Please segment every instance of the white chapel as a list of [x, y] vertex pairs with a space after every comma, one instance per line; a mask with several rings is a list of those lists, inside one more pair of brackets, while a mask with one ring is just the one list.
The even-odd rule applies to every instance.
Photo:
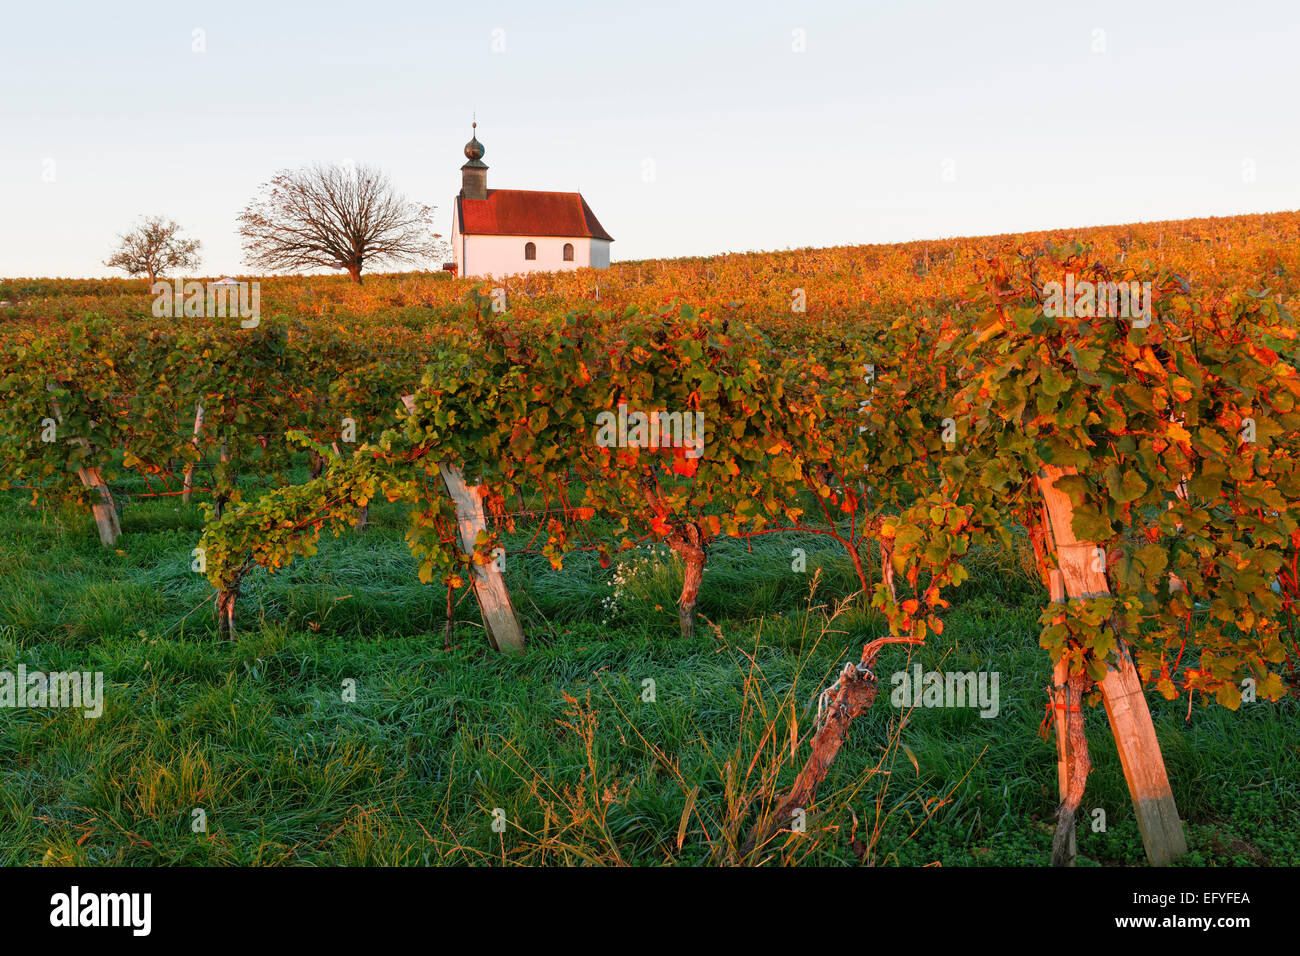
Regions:
[[483, 145], [476, 139], [476, 131], [463, 150], [468, 161], [462, 166], [462, 187], [453, 204], [451, 240], [457, 275], [498, 277], [541, 271], [570, 270], [587, 267], [606, 269], [610, 264], [610, 245], [613, 241], [579, 193], [487, 188]]

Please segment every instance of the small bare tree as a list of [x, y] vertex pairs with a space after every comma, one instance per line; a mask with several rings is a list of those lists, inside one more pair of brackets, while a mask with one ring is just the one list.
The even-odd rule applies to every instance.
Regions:
[[385, 173], [372, 167], [319, 164], [297, 170], [281, 172], [260, 187], [260, 195], [238, 216], [246, 263], [266, 270], [288, 270], [321, 267], [346, 269], [354, 281], [360, 285], [363, 266], [386, 262], [416, 262], [445, 255], [443, 245], [431, 228], [433, 208], [410, 201], [395, 192]]
[[181, 228], [176, 222], [159, 216], [149, 216], [136, 228], [119, 236], [119, 248], [103, 263], [110, 268], [122, 268], [129, 276], [147, 275], [151, 288], [159, 276], [173, 269], [195, 269], [201, 262], [197, 254], [200, 247], [199, 240], [180, 239], [179, 234]]

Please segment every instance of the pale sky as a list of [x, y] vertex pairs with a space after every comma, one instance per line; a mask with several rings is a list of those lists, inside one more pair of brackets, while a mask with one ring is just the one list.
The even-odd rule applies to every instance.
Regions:
[[437, 206], [436, 229], [446, 235], [472, 112], [477, 112], [490, 188], [580, 190], [612, 236], [614, 260], [880, 242], [1300, 208], [1300, 5], [1295, 1], [1057, 3], [1051, 0], [779, 2], [363, 2], [18, 2], [5, 0], [0, 26], [0, 276], [117, 275], [102, 265], [118, 234], [147, 213], [166, 214], [203, 242], [201, 275], [245, 275], [234, 219], [262, 183], [281, 168], [348, 159], [381, 166], [407, 197]]

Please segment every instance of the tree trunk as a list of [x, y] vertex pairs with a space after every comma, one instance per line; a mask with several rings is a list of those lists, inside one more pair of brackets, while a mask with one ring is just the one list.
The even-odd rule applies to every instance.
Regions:
[[228, 590], [219, 590], [215, 600], [215, 605], [218, 622], [218, 638], [224, 640], [233, 640], [235, 636], [234, 620], [235, 616], [235, 606], [239, 591], [238, 586]]
[[[223, 516], [225, 505], [229, 502], [236, 480], [234, 467], [228, 467], [224, 472], [225, 477], [222, 483], [224, 487], [214, 492], [215, 515], [218, 520]], [[219, 458], [221, 463], [229, 465], [231, 460], [229, 453], [227, 436], [223, 435], [221, 440]]]
[[353, 282], [358, 285], [362, 284], [361, 266], [354, 264], [347, 265], [347, 270]]
[[880, 541], [882, 576], [882, 580], [891, 599], [896, 600], [895, 581], [895, 573], [893, 563], [893, 544], [891, 540], [887, 540], [882, 537]]
[[850, 557], [860, 584], [860, 589], [866, 600], [870, 601], [872, 591], [870, 575], [859, 550], [851, 541], [844, 541], [843, 544]]
[[684, 561], [684, 574], [683, 585], [679, 600], [679, 624], [681, 636], [686, 639], [694, 637], [696, 604], [706, 560], [706, 551], [697, 526], [693, 523], [684, 523], [680, 532], [672, 533], [667, 539], [669, 546]]
[[362, 533], [366, 530], [368, 523], [369, 506], [368, 504], [358, 509], [358, 514], [353, 526], [353, 530], [358, 533]]
[[[1058, 790], [1060, 799], [1051, 857], [1053, 866], [1075, 866], [1077, 856], [1076, 818], [1086, 786], [1086, 779], [1091, 769], [1082, 706], [1086, 682], [1083, 674], [1070, 678], [1067, 659], [1063, 658], [1054, 666], [1051, 699], [1058, 754]], [[1060, 571], [1041, 564], [1041, 568], [1053, 603], [1065, 604], [1067, 598], [1064, 577]], [[1046, 535], [1045, 524], [1039, 527]], [[1044, 507], [1044, 522], [1048, 518]]]
[[[681, 636], [688, 639], [694, 636], [696, 604], [706, 560], [707, 539], [695, 522], [671, 522], [671, 530], [665, 540], [671, 549], [684, 561], [683, 587], [679, 599], [679, 625]], [[667, 517], [667, 510], [658, 491], [655, 479], [647, 474], [638, 479], [640, 490], [647, 504], [655, 516], [664, 521]]]
[[795, 809], [805, 809], [815, 801], [817, 790], [846, 739], [851, 721], [869, 709], [877, 694], [877, 680], [870, 671], [860, 672], [856, 665], [849, 663], [840, 675], [839, 687], [827, 711], [825, 720], [812, 739], [812, 754], [800, 772], [777, 814], [777, 820], [785, 821]]
[[888, 643], [922, 643], [917, 639], [910, 637], [879, 638], [864, 647], [860, 664], [847, 663], [835, 683], [825, 694], [831, 698], [824, 712], [818, 714], [825, 718], [812, 737], [811, 745], [812, 753], [798, 775], [789, 793], [778, 801], [778, 810], [761, 818], [755, 823], [742, 847], [744, 856], [763, 845], [799, 810], [806, 810], [815, 802], [817, 790], [847, 738], [851, 721], [869, 709], [877, 695], [877, 679], [871, 669], [879, 652]]
[[452, 600], [453, 586], [448, 582], [446, 600], [446, 618], [443, 635], [443, 651], [450, 651], [452, 648], [452, 639], [454, 612]]
[[[1057, 709], [1058, 759], [1064, 758], [1067, 777], [1057, 815], [1057, 824], [1053, 839], [1052, 866], [1074, 866], [1076, 854], [1075, 822], [1091, 767], [1082, 709], [1087, 680], [1086, 673], [1066, 677], [1063, 683], [1054, 688], [1054, 705]], [[1056, 680], [1060, 679], [1065, 668], [1059, 668], [1055, 675]]]

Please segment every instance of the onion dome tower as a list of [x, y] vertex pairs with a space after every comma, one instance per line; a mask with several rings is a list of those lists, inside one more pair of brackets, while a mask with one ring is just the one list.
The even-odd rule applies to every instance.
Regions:
[[471, 140], [464, 146], [464, 153], [468, 161], [461, 167], [462, 175], [462, 189], [460, 194], [463, 198], [479, 200], [487, 198], [486, 175], [488, 168], [481, 160], [486, 150], [476, 137], [476, 120], [472, 125], [473, 131]]

